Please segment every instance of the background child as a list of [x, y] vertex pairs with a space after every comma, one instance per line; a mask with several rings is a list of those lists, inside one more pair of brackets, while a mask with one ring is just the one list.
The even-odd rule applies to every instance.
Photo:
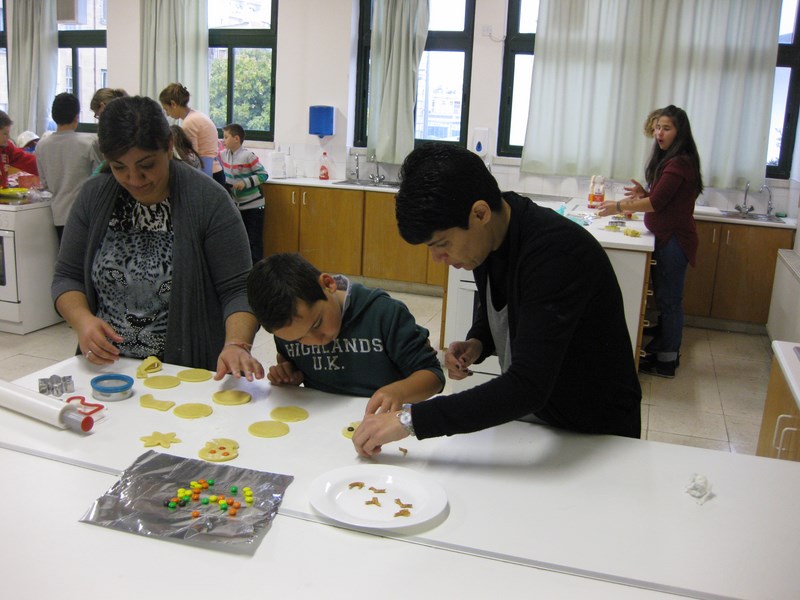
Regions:
[[225, 176], [226, 184], [230, 186], [234, 200], [241, 213], [249, 239], [252, 258], [254, 264], [263, 258], [263, 239], [264, 199], [259, 186], [267, 181], [268, 175], [257, 155], [241, 146], [246, 136], [243, 129], [239, 124], [229, 124], [223, 128], [223, 142], [225, 149], [220, 156]]
[[12, 167], [33, 175], [39, 175], [35, 155], [24, 151], [16, 147], [10, 140], [10, 129], [13, 122], [5, 111], [0, 110], [0, 187], [4, 188], [8, 187], [8, 168]]
[[181, 126], [174, 124], [169, 127], [172, 133], [173, 145], [173, 154], [175, 158], [195, 168], [202, 169], [202, 164], [196, 150], [193, 146], [190, 140], [183, 130]]
[[403, 405], [419, 402], [441, 391], [444, 383], [444, 375], [436, 355], [428, 340], [429, 332], [417, 324], [406, 306], [382, 290], [368, 288], [357, 283], [350, 283], [346, 277], [322, 273], [298, 254], [284, 253], [273, 255], [261, 261], [253, 268], [248, 279], [248, 300], [260, 324], [275, 337], [278, 364], [269, 368], [268, 378], [272, 384], [303, 385], [327, 392], [370, 397], [366, 413], [399, 410]]

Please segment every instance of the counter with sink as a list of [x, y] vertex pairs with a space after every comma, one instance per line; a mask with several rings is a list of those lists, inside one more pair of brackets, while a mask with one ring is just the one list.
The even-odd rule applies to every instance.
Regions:
[[779, 217], [762, 213], [742, 213], [737, 210], [730, 210], [720, 209], [716, 207], [696, 205], [695, 207], [694, 216], [696, 220], [721, 222], [748, 225], [773, 227], [778, 228], [797, 229], [797, 218]]

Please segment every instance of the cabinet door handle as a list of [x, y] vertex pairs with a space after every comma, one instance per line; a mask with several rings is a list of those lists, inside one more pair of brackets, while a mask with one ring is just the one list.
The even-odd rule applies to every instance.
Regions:
[[296, 192], [294, 191], [292, 191], [291, 197], [291, 201], [292, 205], [296, 205]]
[[646, 293], [647, 296], [652, 296], [654, 295], [654, 291], [652, 289], [648, 289]]
[[650, 327], [650, 323], [649, 320], [645, 319], [642, 322], [642, 327], [645, 328]]
[[653, 266], [657, 265], [657, 261], [655, 259], [651, 259], [650, 261], [650, 265]]
[[728, 229], [726, 233], [726, 245], [730, 245], [730, 229]]
[[781, 431], [780, 440], [780, 446], [778, 450], [777, 458], [781, 458], [782, 453], [784, 450], [784, 438], [787, 432], [793, 433], [797, 431], [797, 428], [791, 427], [786, 427]]
[[306, 198], [307, 194], [304, 190], [304, 192], [302, 192], [302, 202], [303, 206], [306, 206], [307, 204], [307, 200]]
[[781, 432], [780, 428], [782, 420], [786, 419], [791, 418], [791, 414], [782, 414], [777, 417], [775, 422], [775, 426], [772, 445], [775, 450], [780, 450], [777, 440], [779, 429]]
[[714, 244], [716, 240], [716, 228], [712, 228], [712, 244]]

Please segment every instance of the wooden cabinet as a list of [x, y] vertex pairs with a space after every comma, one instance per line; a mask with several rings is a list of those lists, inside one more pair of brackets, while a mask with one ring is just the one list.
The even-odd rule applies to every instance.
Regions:
[[394, 194], [368, 191], [365, 195], [363, 263], [363, 276], [374, 278], [444, 286], [446, 281], [447, 269], [445, 263], [434, 263], [426, 244], [412, 245], [403, 240], [398, 231], [396, 219]]
[[356, 190], [333, 189], [324, 187], [313, 187], [268, 185], [265, 203], [264, 243], [265, 255], [281, 252], [298, 252], [322, 271], [339, 274], [362, 275], [361, 266], [363, 242], [364, 192]]
[[767, 321], [778, 248], [792, 248], [793, 242], [793, 230], [757, 226], [708, 222], [697, 222], [699, 245], [696, 267], [688, 270], [684, 295], [684, 310], [687, 315], [691, 315], [763, 324]]
[[421, 283], [427, 283], [427, 273], [428, 249], [424, 244], [412, 245], [403, 240], [398, 231], [395, 214], [395, 202], [393, 194], [367, 191], [365, 201], [363, 273], [366, 277]]
[[782, 371], [777, 359], [773, 357], [770, 377], [756, 454], [760, 456], [790, 460], [800, 461], [800, 412]]

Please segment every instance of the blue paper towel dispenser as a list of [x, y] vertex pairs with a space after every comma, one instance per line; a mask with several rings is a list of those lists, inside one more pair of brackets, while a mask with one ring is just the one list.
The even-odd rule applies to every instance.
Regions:
[[321, 105], [309, 106], [309, 134], [318, 136], [321, 138], [335, 134], [335, 114], [334, 107]]

